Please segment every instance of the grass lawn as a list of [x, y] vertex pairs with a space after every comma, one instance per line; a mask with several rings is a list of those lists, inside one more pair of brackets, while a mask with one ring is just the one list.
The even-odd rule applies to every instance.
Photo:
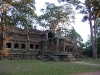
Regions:
[[97, 60], [90, 58], [88, 60], [86, 59], [80, 60], [83, 62], [95, 64], [100, 64], [100, 59], [95, 59]]
[[[100, 66], [90, 66], [78, 64], [73, 63], [69, 62], [60, 62], [62, 61], [56, 62], [51, 61], [45, 62], [37, 60], [1, 60], [0, 63], [0, 75], [69, 75], [79, 73], [89, 72], [94, 71], [98, 71], [100, 70]], [[95, 61], [95, 62], [99, 60], [98, 64], [99, 62], [100, 64], [100, 59], [96, 60], [92, 60], [90, 61]], [[89, 60], [86, 61], [85, 59], [84, 62], [87, 61], [85, 62], [89, 62]]]

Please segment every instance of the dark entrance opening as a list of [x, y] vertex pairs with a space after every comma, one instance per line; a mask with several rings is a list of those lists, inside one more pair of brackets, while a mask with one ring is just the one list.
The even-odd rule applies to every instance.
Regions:
[[49, 32], [48, 34], [48, 38], [53, 38], [53, 33]]
[[23, 49], [25, 49], [25, 44], [22, 44], [21, 47]]
[[11, 43], [7, 43], [6, 46], [7, 48], [11, 48]]
[[30, 48], [33, 49], [33, 44], [30, 44]]
[[16, 43], [14, 46], [14, 48], [18, 48], [20, 46]]
[[73, 49], [71, 47], [71, 52], [73, 52]]
[[39, 47], [39, 45], [36, 45], [36, 49], [40, 48]]

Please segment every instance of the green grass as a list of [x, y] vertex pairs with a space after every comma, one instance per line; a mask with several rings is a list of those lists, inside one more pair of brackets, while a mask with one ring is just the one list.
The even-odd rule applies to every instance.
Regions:
[[97, 60], [90, 58], [89, 57], [87, 61], [87, 59], [80, 60], [83, 62], [91, 63], [96, 64], [100, 64], [100, 59], [95, 59]]
[[[78, 73], [82, 73], [87, 72], [96, 71], [100, 70], [100, 66], [90, 66], [78, 64], [73, 63], [69, 62], [60, 62], [62, 61], [56, 62], [50, 61], [46, 62], [35, 60], [1, 60], [0, 63], [0, 75], [69, 75]], [[88, 59], [87, 61], [89, 61]]]

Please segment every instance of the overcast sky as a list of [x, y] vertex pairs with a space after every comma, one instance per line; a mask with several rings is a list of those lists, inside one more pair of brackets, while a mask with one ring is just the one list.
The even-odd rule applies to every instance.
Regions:
[[[88, 22], [84, 22], [84, 23], [80, 20], [82, 20], [82, 15], [80, 14], [76, 14], [75, 17], [76, 18], [75, 21], [75, 25], [73, 25], [75, 29], [82, 37], [85, 43], [87, 41], [87, 37], [90, 33], [90, 30]], [[42, 14], [40, 13], [40, 9], [44, 7], [44, 4], [45, 2], [54, 3], [57, 5], [58, 5], [60, 4], [56, 1], [58, 0], [36, 0], [36, 11], [38, 14]], [[80, 0], [83, 1], [85, 0]]]

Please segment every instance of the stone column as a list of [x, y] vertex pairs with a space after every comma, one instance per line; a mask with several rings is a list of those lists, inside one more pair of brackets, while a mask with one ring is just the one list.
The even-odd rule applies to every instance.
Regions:
[[15, 43], [11, 42], [11, 47], [12, 51], [14, 48], [14, 44]]
[[63, 50], [65, 53], [65, 39], [63, 39]]
[[3, 40], [3, 47], [1, 48], [6, 49], [6, 42], [7, 41]]
[[21, 42], [18, 43], [19, 45], [18, 49], [22, 50], [21, 49]]
[[57, 37], [56, 42], [56, 51], [59, 52], [58, 48], [59, 44], [59, 39]]
[[36, 49], [36, 46], [35, 48], [36, 44], [34, 42], [34, 49]]
[[74, 47], [74, 51], [76, 54], [77, 50], [77, 45], [75, 43]]

